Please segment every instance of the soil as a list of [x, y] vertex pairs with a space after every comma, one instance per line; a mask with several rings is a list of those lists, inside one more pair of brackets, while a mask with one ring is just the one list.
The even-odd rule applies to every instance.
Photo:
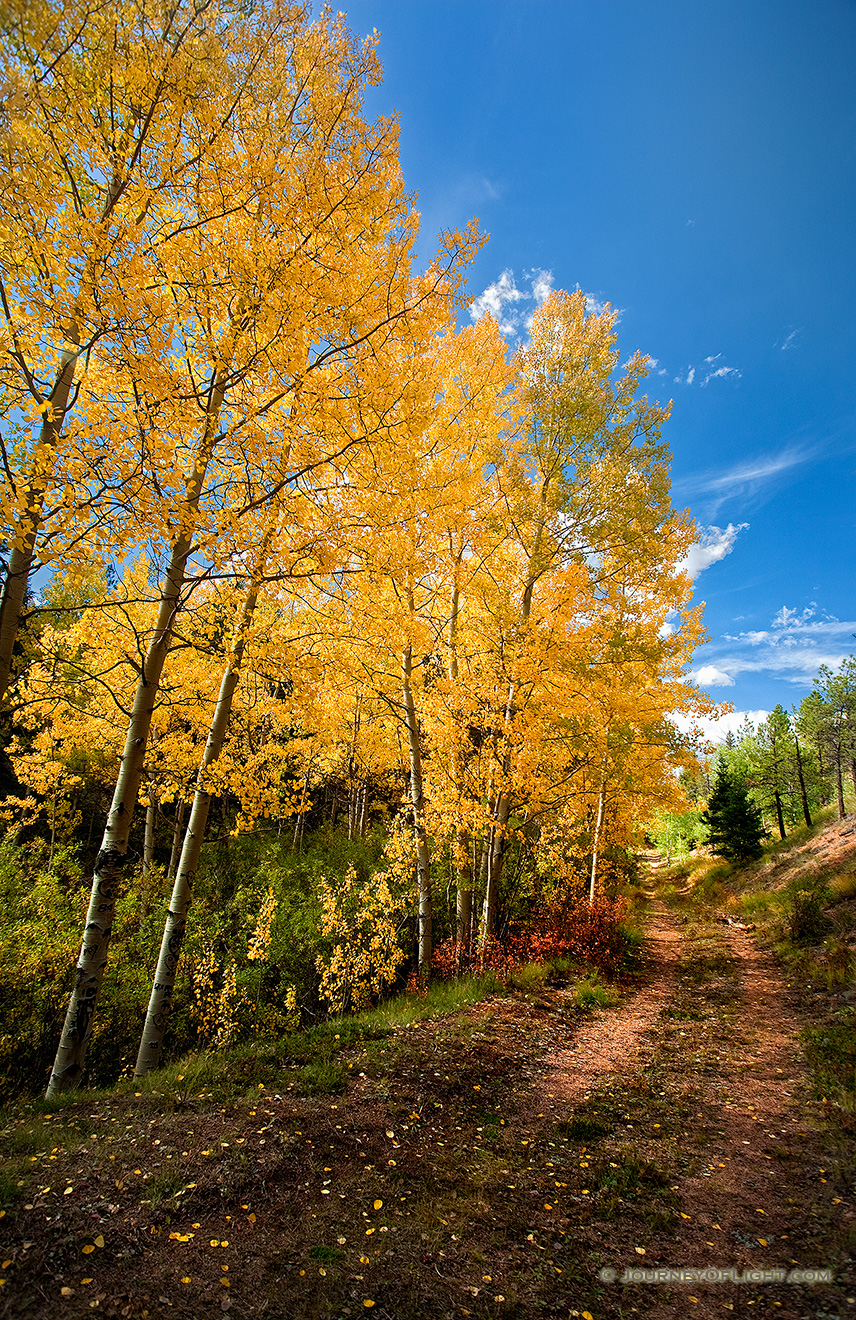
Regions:
[[[834, 1317], [856, 1312], [853, 1143], [811, 1091], [799, 1042], [804, 1021], [801, 997], [750, 933], [725, 921], [680, 917], [657, 903], [651, 910], [643, 967], [616, 1007], [582, 1015], [566, 985], [507, 992], [472, 1008], [342, 1053], [350, 1072], [346, 1094], [306, 1097], [285, 1072], [280, 1086], [226, 1104], [195, 1096], [86, 1098], [47, 1117], [18, 1116], [5, 1131], [6, 1176], [16, 1190], [0, 1222], [2, 1317], [166, 1316], [307, 1317], [522, 1317], [732, 1316]], [[734, 1271], [744, 1282], [657, 1279], [658, 1270]], [[793, 1270], [830, 1270], [832, 1282], [798, 1282], [786, 1275]], [[783, 1281], [746, 1277], [778, 1269]]]

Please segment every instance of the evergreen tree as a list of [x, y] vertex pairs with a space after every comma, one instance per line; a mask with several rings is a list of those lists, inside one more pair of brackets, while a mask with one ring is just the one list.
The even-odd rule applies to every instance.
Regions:
[[731, 772], [724, 758], [720, 758], [717, 765], [716, 781], [706, 811], [702, 813], [702, 820], [708, 830], [707, 844], [727, 860], [742, 863], [755, 859], [762, 854], [761, 840], [764, 832], [761, 813], [751, 804], [745, 784]]

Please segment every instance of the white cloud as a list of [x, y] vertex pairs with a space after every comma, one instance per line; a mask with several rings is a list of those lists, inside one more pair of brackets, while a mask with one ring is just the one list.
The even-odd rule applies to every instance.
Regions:
[[692, 675], [693, 681], [700, 687], [704, 688], [714, 686], [734, 686], [734, 679], [722, 669], [715, 665], [704, 665]]
[[801, 332], [801, 328], [797, 328], [790, 332], [780, 346], [781, 351], [786, 351], [793, 347], [795, 339]]
[[723, 366], [709, 372], [701, 383], [703, 387], [707, 385], [713, 380], [717, 378], [725, 378], [731, 376], [741, 377], [742, 373], [739, 369], [727, 366]]
[[532, 296], [538, 305], [546, 301], [553, 289], [553, 277], [552, 272], [548, 271], [539, 270], [533, 272], [532, 287]]
[[692, 676], [702, 686], [715, 683], [713, 679], [702, 680], [701, 675], [707, 670], [717, 670], [736, 681], [743, 675], [765, 675], [805, 691], [810, 688], [822, 664], [835, 671], [855, 649], [856, 621], [838, 619], [820, 611], [814, 602], [800, 609], [782, 605], [767, 628], [748, 629], [735, 634], [725, 634], [720, 641], [705, 646], [707, 664]]
[[518, 287], [513, 270], [506, 268], [494, 283], [490, 285], [470, 303], [469, 312], [473, 321], [477, 321], [487, 313], [493, 315], [502, 333], [510, 337], [518, 336], [531, 326], [533, 311], [525, 307], [518, 307], [520, 303], [534, 303], [538, 307], [549, 297], [553, 287], [553, 276], [551, 271], [536, 269], [524, 273], [524, 279], [529, 282], [529, 289]]
[[695, 728], [699, 728], [704, 737], [715, 743], [722, 743], [729, 732], [736, 733], [747, 718], [756, 727], [769, 717], [770, 712], [764, 709], [732, 711], [717, 717], [695, 717], [678, 714], [672, 716], [673, 722], [684, 734]]
[[681, 374], [675, 376], [673, 381], [677, 384], [684, 384], [690, 386], [695, 382], [697, 371], [701, 372], [704, 378], [699, 381], [702, 387], [706, 386], [711, 380], [733, 376], [740, 378], [743, 373], [737, 368], [723, 364], [718, 367], [714, 365], [723, 355], [719, 353], [705, 358], [703, 367], [698, 368], [694, 365], [689, 366], [685, 376]]
[[503, 309], [509, 303], [513, 304], [528, 296], [517, 288], [513, 273], [510, 269], [505, 269], [497, 281], [487, 287], [482, 294], [474, 298], [469, 309], [471, 318], [475, 321], [479, 320], [486, 312], [490, 312], [498, 322], [501, 320]]
[[750, 524], [744, 523], [736, 525], [729, 523], [727, 527], [709, 526], [700, 530], [701, 534], [699, 540], [692, 545], [684, 558], [678, 566], [679, 570], [689, 575], [694, 582], [698, 575], [712, 564], [721, 560], [730, 553], [740, 532], [747, 529]]

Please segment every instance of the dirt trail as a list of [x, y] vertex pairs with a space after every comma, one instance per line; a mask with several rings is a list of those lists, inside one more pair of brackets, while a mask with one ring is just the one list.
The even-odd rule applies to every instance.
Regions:
[[556, 1111], [586, 1096], [593, 1086], [612, 1075], [627, 1073], [637, 1066], [639, 1050], [650, 1038], [664, 1004], [668, 999], [681, 946], [680, 933], [664, 907], [657, 903], [653, 918], [647, 930], [642, 987], [616, 1010], [601, 1010], [579, 1024], [569, 1039], [567, 1030], [556, 1032], [554, 1044], [549, 1045], [533, 1080], [530, 1095], [521, 1099]]

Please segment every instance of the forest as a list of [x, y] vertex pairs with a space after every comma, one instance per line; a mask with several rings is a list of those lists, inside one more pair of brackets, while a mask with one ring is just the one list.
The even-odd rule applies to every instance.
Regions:
[[[377, 35], [355, 38], [343, 13], [271, 0], [4, 0], [0, 25], [0, 924], [0, 1316], [207, 1316], [338, 1317], [619, 1320], [628, 1314], [719, 1316], [722, 1292], [789, 1317], [828, 1316], [853, 1288], [856, 842], [856, 656], [821, 670], [808, 697], [711, 745], [702, 731], [727, 713], [693, 681], [693, 653], [707, 638], [689, 567], [704, 535], [671, 498], [668, 403], [648, 396], [657, 361], [619, 345], [620, 311], [542, 280], [513, 344], [500, 318], [474, 312], [466, 283], [487, 237], [478, 223], [427, 237], [401, 168], [398, 119], [369, 113], [381, 75]], [[683, 1267], [679, 1292], [660, 1288], [663, 1263]], [[709, 380], [740, 377], [712, 355]]]
[[374, 41], [356, 42], [339, 16], [270, 3], [249, 12], [206, 4], [37, 5], [15, 7], [4, 36], [2, 291], [4, 587], [0, 617], [0, 688], [4, 692], [3, 1067], [31, 1085], [48, 1065], [62, 1003], [72, 989], [50, 1088], [78, 1084], [86, 1064], [101, 1081], [134, 1063], [144, 1073], [168, 1051], [284, 1030], [302, 1016], [362, 1006], [392, 985], [504, 957], [510, 940], [542, 936], [563, 908], [621, 878], [644, 820], [677, 802], [674, 771], [692, 758], [670, 717], [709, 709], [710, 702], [682, 678], [702, 625], [681, 566], [695, 528], [669, 501], [669, 455], [661, 434], [669, 410], [642, 392], [649, 361], [640, 351], [621, 364], [613, 312], [590, 312], [580, 291], [542, 298], [522, 347], [511, 353], [493, 317], [460, 328], [467, 264], [486, 238], [477, 228], [441, 235], [433, 261], [417, 268], [418, 214], [400, 173], [395, 121], [365, 119], [362, 99], [380, 76]]

